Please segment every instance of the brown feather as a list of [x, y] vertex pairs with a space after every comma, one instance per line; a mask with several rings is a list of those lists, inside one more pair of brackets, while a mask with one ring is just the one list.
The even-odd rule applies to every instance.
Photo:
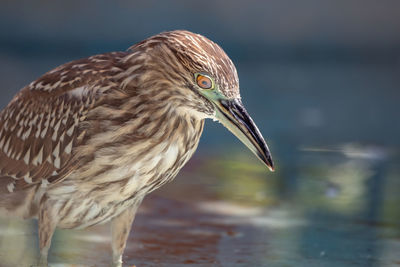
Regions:
[[[174, 31], [159, 34], [133, 46], [126, 52], [112, 52], [66, 63], [45, 74], [22, 89], [0, 114], [0, 210], [24, 217], [39, 216], [39, 231], [41, 254], [46, 259], [52, 233], [56, 226], [64, 228], [84, 227], [120, 218], [125, 223], [115, 223], [116, 231], [128, 230], [117, 227], [130, 225], [134, 213], [126, 210], [135, 210], [145, 195], [173, 179], [196, 150], [203, 128], [205, 118], [212, 117], [215, 112], [214, 106], [193, 88], [193, 78], [195, 72], [206, 72], [213, 76], [221, 91], [227, 98], [239, 98], [237, 73], [233, 63], [219, 46], [202, 36], [185, 31]], [[127, 234], [116, 234], [115, 246], [116, 261], [120, 261], [120, 254], [125, 245]]]

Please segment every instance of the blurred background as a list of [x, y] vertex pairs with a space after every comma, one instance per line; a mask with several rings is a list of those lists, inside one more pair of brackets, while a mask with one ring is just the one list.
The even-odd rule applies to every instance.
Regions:
[[[4, 1], [0, 1], [0, 108], [4, 107], [18, 90], [47, 71], [65, 62], [99, 53], [124, 50], [142, 39], [166, 30], [184, 29], [202, 34], [221, 45], [237, 66], [244, 103], [269, 144], [276, 166], [276, 173], [271, 173], [221, 125], [208, 120], [198, 151], [174, 182], [146, 198], [135, 222], [125, 258], [126, 263], [142, 266], [392, 266], [400, 266], [400, 110], [400, 2], [396, 0], [347, 0], [195, 1], [43, 1]], [[57, 266], [67, 263], [82, 263], [89, 266], [106, 266], [110, 257], [107, 225], [82, 231], [57, 231], [49, 260]], [[0, 257], [5, 265], [28, 264], [37, 253], [34, 220], [27, 223], [3, 219], [0, 230]]]

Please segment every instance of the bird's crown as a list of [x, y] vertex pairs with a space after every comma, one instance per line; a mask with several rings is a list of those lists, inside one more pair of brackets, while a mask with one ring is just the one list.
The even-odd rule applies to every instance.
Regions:
[[129, 48], [133, 51], [138, 48], [147, 49], [153, 49], [162, 45], [164, 45], [170, 49], [187, 71], [193, 75], [194, 80], [196, 73], [203, 73], [211, 78], [218, 86], [222, 94], [229, 98], [239, 98], [239, 81], [236, 69], [233, 63], [221, 47], [204, 36], [187, 31], [181, 30], [176, 30], [174, 31], [164, 32], [149, 38]]

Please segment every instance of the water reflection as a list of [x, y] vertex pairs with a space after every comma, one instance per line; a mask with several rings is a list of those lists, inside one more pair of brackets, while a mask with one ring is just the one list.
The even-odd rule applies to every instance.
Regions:
[[[254, 204], [255, 196], [268, 193], [268, 201], [261, 202], [266, 208], [263, 217], [265, 222], [264, 227], [257, 223], [267, 234], [258, 236], [254, 242], [258, 245], [263, 242], [268, 249], [261, 257], [259, 263], [269, 263], [273, 265], [292, 264], [294, 260], [297, 266], [309, 266], [314, 263], [318, 266], [336, 266], [340, 265], [377, 266], [398, 264], [400, 257], [393, 252], [399, 245], [399, 233], [400, 229], [399, 218], [399, 170], [396, 166], [399, 162], [392, 150], [380, 147], [345, 144], [336, 149], [318, 148], [301, 148], [290, 157], [285, 158], [285, 163], [290, 162], [287, 166], [283, 164], [277, 169], [277, 173], [261, 182], [257, 180], [259, 175], [258, 168], [248, 168], [253, 164], [245, 164], [246, 159], [236, 159], [241, 162], [235, 166], [229, 178], [222, 178], [221, 187], [224, 187], [224, 179], [235, 178], [236, 190], [232, 190], [232, 186], [228, 187], [228, 198], [245, 205]], [[271, 218], [275, 218], [277, 213], [287, 215], [282, 221], [280, 229], [269, 223]], [[238, 199], [234, 196], [229, 197], [229, 193], [234, 194], [245, 191], [247, 195], [252, 191], [255, 195]], [[279, 196], [280, 186], [290, 183], [290, 189], [284, 194]], [[286, 227], [284, 221], [292, 221], [299, 222]], [[221, 168], [209, 169], [218, 176]], [[246, 176], [258, 177], [255, 181], [247, 181]], [[225, 173], [232, 169], [232, 164], [228, 164]], [[253, 221], [264, 221], [255, 216]], [[281, 178], [284, 183], [278, 183]], [[244, 163], [247, 167], [241, 168]]]
[[[287, 158], [276, 160], [280, 163], [276, 173], [271, 174], [247, 150], [233, 151], [227, 154], [198, 154], [175, 181], [148, 197], [140, 211], [133, 228], [125, 257], [127, 263], [142, 266], [173, 266], [177, 264], [198, 266], [202, 264], [209, 266], [383, 266], [399, 264], [400, 230], [399, 190], [400, 186], [398, 160], [393, 153], [383, 153], [384, 149], [371, 149], [345, 145], [339, 149], [315, 148], [294, 149], [293, 161], [287, 165]], [[81, 231], [58, 230], [54, 238], [50, 261], [56, 266], [81, 262], [87, 266], [107, 266], [110, 255], [108, 224]], [[11, 263], [19, 262], [21, 266], [28, 266], [38, 253], [35, 223], [6, 220], [1, 220], [1, 266], [16, 266]], [[376, 156], [366, 156], [365, 151], [378, 151]], [[357, 147], [353, 152], [349, 147]], [[285, 188], [290, 183], [290, 189]]]

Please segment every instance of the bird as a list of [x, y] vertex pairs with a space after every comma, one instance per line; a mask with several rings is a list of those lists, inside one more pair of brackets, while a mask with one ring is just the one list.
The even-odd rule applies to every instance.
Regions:
[[273, 172], [274, 167], [270, 151], [265, 140], [243, 105], [240, 94], [237, 70], [232, 61], [220, 46], [202, 35], [183, 30], [174, 30], [157, 34], [135, 44], [125, 51], [104, 53], [65, 63], [46, 73], [20, 90], [0, 113], [0, 215], [26, 219], [35, 217], [38, 221], [39, 252], [37, 265], [48, 266], [47, 258], [55, 228], [78, 229], [109, 222], [111, 226], [111, 266], [122, 266], [122, 257], [136, 212], [145, 196], [174, 178], [196, 150], [202, 133], [205, 119], [217, 120], [239, 139]]

